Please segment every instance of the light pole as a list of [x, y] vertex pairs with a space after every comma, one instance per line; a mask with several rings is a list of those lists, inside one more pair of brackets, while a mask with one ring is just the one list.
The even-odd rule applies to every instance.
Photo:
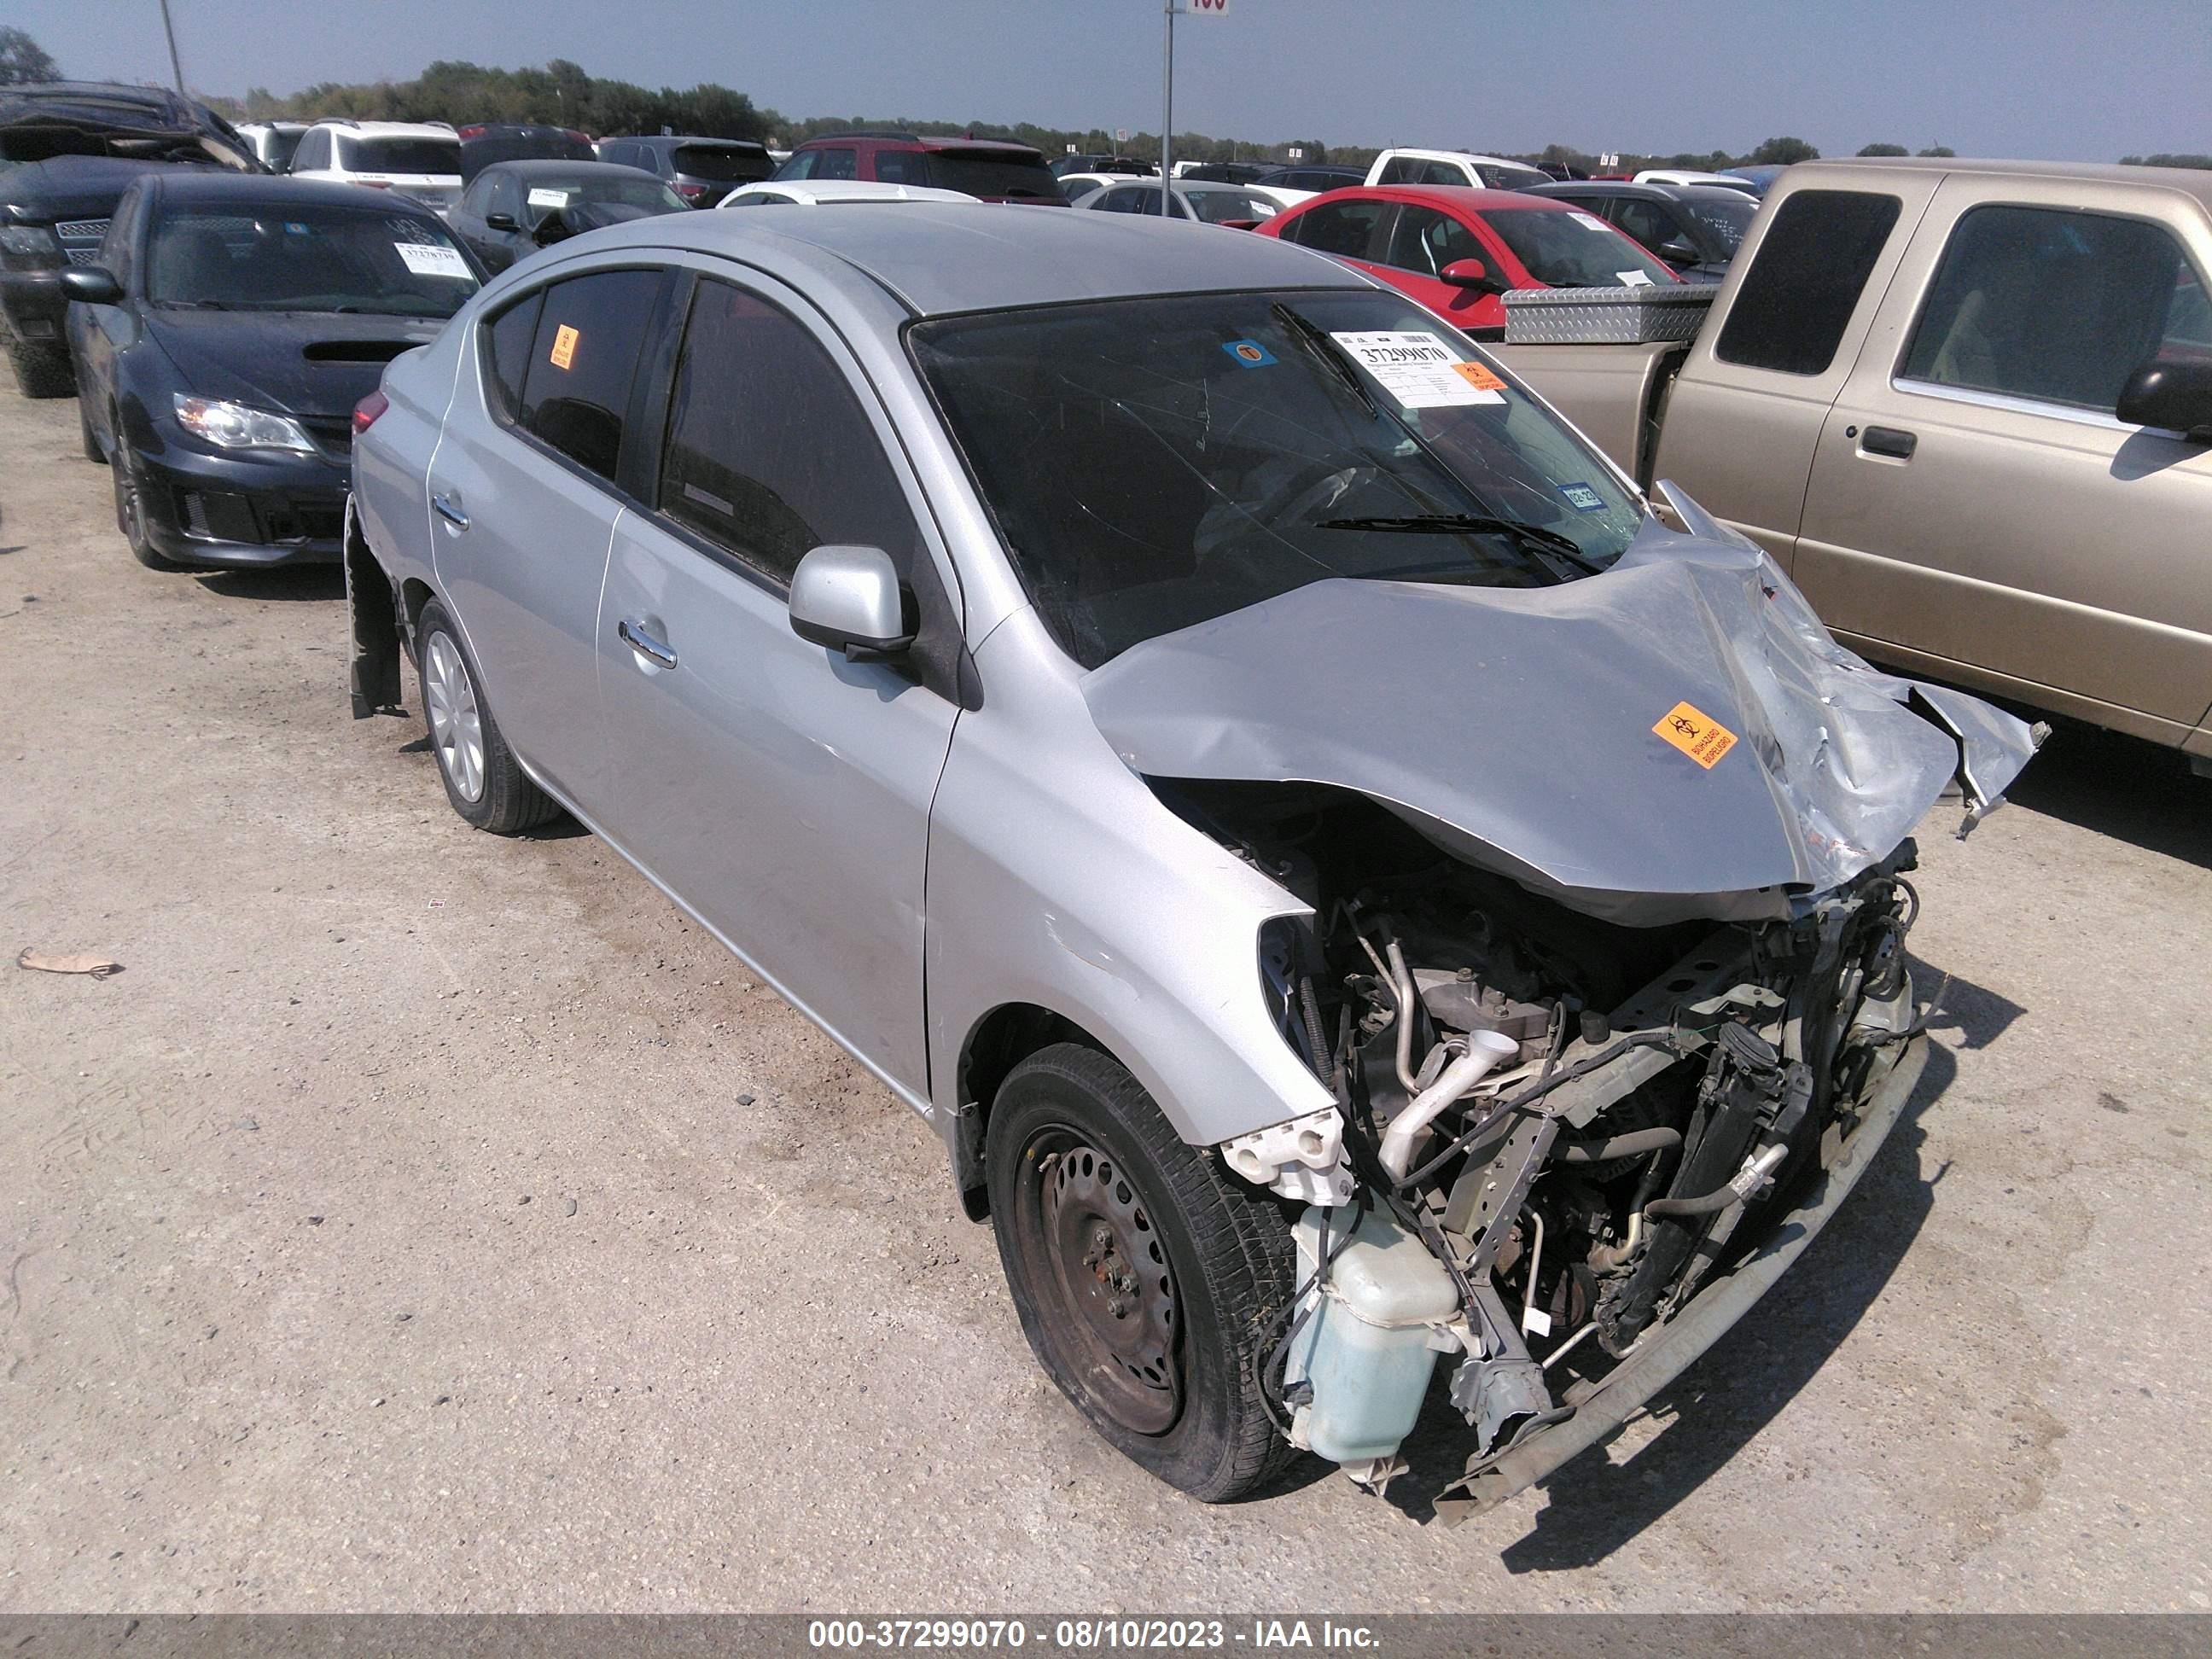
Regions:
[[1161, 165], [1162, 189], [1160, 207], [1164, 220], [1172, 216], [1171, 189], [1174, 51], [1174, 26], [1177, 10], [1174, 0], [1164, 0], [1164, 10], [1165, 39], [1164, 82], [1164, 112]]
[[175, 83], [180, 96], [189, 97], [179, 54], [173, 25], [170, 13], [169, 0], [160, 0], [161, 9]]

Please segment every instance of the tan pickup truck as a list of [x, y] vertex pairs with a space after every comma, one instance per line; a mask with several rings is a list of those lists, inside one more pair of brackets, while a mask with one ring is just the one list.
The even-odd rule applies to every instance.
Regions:
[[2173, 746], [2212, 771], [2212, 172], [2150, 168], [1910, 160], [1807, 163], [1783, 175], [1692, 340], [1686, 344], [1519, 344], [1491, 348], [1644, 485], [1667, 477], [1771, 551], [1839, 636], [1868, 656]]

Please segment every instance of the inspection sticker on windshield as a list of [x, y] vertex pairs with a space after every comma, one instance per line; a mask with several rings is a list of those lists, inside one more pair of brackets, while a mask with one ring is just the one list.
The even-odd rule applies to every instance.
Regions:
[[556, 336], [549, 354], [549, 360], [554, 368], [565, 371], [570, 368], [580, 337], [580, 331], [573, 325], [561, 325], [556, 330]]
[[1583, 513], [1605, 511], [1606, 503], [1602, 496], [1587, 483], [1576, 482], [1557, 485], [1559, 492], [1571, 505]]
[[1237, 339], [1224, 343], [1221, 349], [1241, 366], [1246, 368], [1258, 368], [1273, 364], [1277, 360], [1266, 348], [1255, 340]]
[[527, 193], [527, 204], [532, 207], [558, 210], [566, 208], [569, 204], [570, 192], [565, 189], [537, 187], [530, 189]]
[[1737, 743], [1737, 736], [1687, 702], [1680, 702], [1652, 729], [1655, 733], [1710, 771]]
[[413, 242], [395, 242], [395, 249], [410, 272], [415, 274], [469, 280], [471, 275], [458, 250], [449, 246], [438, 246]]
[[1401, 406], [1409, 409], [1503, 404], [1503, 391], [1484, 387], [1462, 372], [1465, 367], [1435, 333], [1425, 331], [1332, 332], [1331, 338], [1382, 386]]

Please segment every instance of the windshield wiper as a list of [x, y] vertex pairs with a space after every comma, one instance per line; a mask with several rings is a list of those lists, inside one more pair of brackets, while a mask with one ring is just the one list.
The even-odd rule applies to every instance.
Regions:
[[1505, 535], [1522, 545], [1568, 561], [1589, 574], [1601, 574], [1605, 567], [1592, 560], [1571, 538], [1547, 527], [1519, 520], [1466, 514], [1433, 514], [1413, 515], [1337, 518], [1318, 521], [1317, 528], [1389, 533], [1431, 534], [1462, 533]]
[[1271, 307], [1272, 314], [1309, 352], [1333, 371], [1355, 395], [1371, 417], [1381, 418], [1382, 411], [1364, 383], [1358, 366], [1323, 329], [1279, 301]]

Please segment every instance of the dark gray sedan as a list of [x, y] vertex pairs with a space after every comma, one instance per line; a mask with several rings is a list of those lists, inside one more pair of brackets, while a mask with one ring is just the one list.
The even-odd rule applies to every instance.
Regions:
[[1716, 185], [1682, 185], [1578, 179], [1528, 187], [1524, 193], [1569, 202], [1618, 228], [1690, 282], [1720, 282], [1759, 210], [1759, 200], [1744, 191]]
[[581, 232], [638, 218], [686, 210], [687, 205], [665, 182], [635, 167], [590, 161], [536, 160], [495, 163], [477, 174], [448, 217], [451, 229], [496, 274], [544, 247]]

